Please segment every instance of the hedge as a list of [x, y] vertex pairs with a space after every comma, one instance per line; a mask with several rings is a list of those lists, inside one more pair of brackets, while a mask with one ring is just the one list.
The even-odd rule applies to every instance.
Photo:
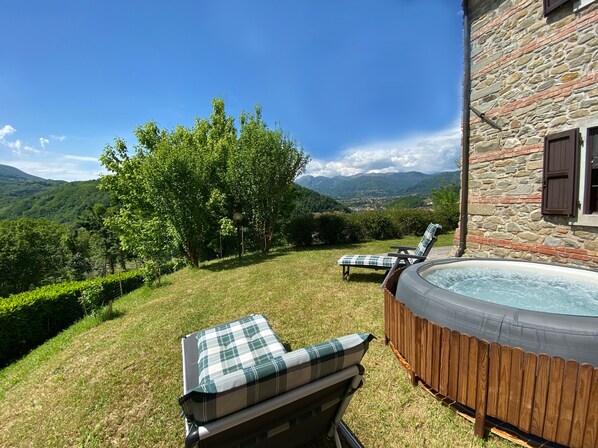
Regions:
[[445, 231], [453, 230], [453, 225], [441, 214], [430, 209], [423, 209], [392, 208], [384, 211], [363, 211], [351, 213], [329, 212], [318, 214], [313, 217], [309, 215], [296, 217], [289, 222], [284, 230], [286, 239], [289, 243], [298, 246], [307, 246], [318, 243], [326, 245], [342, 243], [352, 243], [370, 240], [387, 239], [399, 239], [407, 235], [422, 236], [430, 222], [440, 223]]
[[84, 311], [78, 300], [84, 290], [92, 284], [100, 285], [102, 289], [102, 301], [106, 303], [143, 285], [143, 277], [140, 271], [130, 271], [112, 275], [107, 277], [83, 281], [55, 284], [0, 299], [0, 368], [31, 350], [84, 316]]

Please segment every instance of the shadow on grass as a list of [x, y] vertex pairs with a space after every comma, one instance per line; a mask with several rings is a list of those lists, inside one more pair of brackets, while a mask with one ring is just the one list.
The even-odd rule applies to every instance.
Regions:
[[243, 255], [241, 259], [237, 257], [231, 257], [220, 260], [221, 261], [210, 262], [200, 267], [202, 269], [217, 272], [258, 264], [267, 261], [271, 260], [286, 254], [293, 249], [288, 248], [281, 248], [266, 254], [260, 252]]
[[381, 285], [385, 277], [385, 271], [381, 270], [373, 272], [367, 273], [362, 273], [356, 272], [358, 273], [351, 272], [350, 277], [349, 283], [375, 283]]
[[257, 252], [246, 254], [240, 259], [237, 257], [228, 257], [218, 261], [210, 261], [206, 264], [202, 265], [200, 269], [204, 269], [216, 272], [238, 268], [239, 267], [257, 264], [285, 255], [291, 252], [304, 252], [306, 251], [313, 252], [335, 250], [344, 250], [349, 251], [366, 243], [364, 242], [346, 243], [331, 245], [315, 245], [303, 247], [296, 247], [292, 246], [284, 247], [277, 247], [267, 254]]
[[118, 310], [114, 310], [110, 311], [107, 306], [97, 312], [92, 316], [92, 321], [93, 319], [98, 326], [101, 323], [119, 318], [126, 314], [124, 311]]

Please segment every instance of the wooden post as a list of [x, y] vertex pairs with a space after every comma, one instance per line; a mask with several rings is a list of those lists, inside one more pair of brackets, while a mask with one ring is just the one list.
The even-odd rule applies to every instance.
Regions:
[[108, 305], [108, 314], [111, 318], [112, 314], [112, 307], [113, 301], [111, 300], [109, 300]]
[[489, 346], [487, 342], [482, 340], [478, 340], [478, 358], [477, 381], [477, 388], [475, 414], [475, 418], [474, 433], [477, 437], [484, 438], [485, 434], [485, 425], [487, 405], [488, 387], [489, 354]]

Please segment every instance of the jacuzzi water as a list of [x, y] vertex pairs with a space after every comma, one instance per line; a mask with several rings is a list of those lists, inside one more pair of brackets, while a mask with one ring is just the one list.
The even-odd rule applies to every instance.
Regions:
[[594, 281], [589, 281], [584, 272], [571, 278], [560, 275], [548, 269], [544, 272], [535, 272], [522, 270], [479, 267], [450, 267], [446, 266], [441, 269], [434, 269], [422, 274], [425, 280], [440, 288], [477, 299], [508, 306], [536, 311], [562, 314], [586, 316], [598, 316], [598, 284]]

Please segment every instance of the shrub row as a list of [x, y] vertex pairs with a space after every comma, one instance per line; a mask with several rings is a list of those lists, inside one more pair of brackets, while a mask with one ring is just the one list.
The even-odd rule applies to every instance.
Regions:
[[394, 208], [382, 211], [367, 211], [351, 213], [325, 213], [314, 215], [307, 215], [296, 217], [287, 224], [284, 230], [284, 234], [288, 242], [296, 246], [308, 246], [314, 244], [323, 244], [352, 243], [370, 240], [385, 239], [398, 239], [408, 235], [422, 235], [430, 222], [440, 223], [445, 231], [452, 230], [452, 226], [441, 214], [429, 209], [418, 209]]
[[[0, 368], [44, 342], [84, 316], [84, 309], [79, 300], [85, 290], [96, 285], [101, 288], [100, 297], [101, 302], [105, 304], [141, 286], [145, 282], [141, 271], [130, 271], [115, 274], [107, 277], [83, 281], [62, 283], [43, 287], [30, 291], [10, 296], [6, 298], [0, 298]], [[168, 265], [162, 268], [162, 273], [173, 272], [173, 265]]]

